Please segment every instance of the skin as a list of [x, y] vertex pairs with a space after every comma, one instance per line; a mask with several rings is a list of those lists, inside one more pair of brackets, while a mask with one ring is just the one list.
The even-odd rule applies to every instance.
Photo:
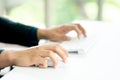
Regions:
[[[58, 44], [50, 44], [48, 45], [36, 46], [28, 48], [29, 49], [20, 50], [14, 51], [16, 50], [4, 50], [0, 56], [0, 68], [4, 68], [5, 67], [14, 65], [17, 66], [21, 66], [25, 67], [34, 66], [36, 65], [41, 68], [46, 68], [48, 67], [47, 63], [47, 59], [50, 58], [53, 62], [53, 67], [56, 68], [58, 63], [56, 56], [56, 55], [60, 56], [64, 63], [65, 63], [68, 56], [68, 52], [62, 47]], [[65, 35], [69, 32], [69, 31], [74, 30], [76, 31], [78, 39], [81, 36], [79, 35], [84, 35], [86, 38], [86, 33], [83, 27], [79, 24], [68, 24], [66, 25], [62, 25], [56, 28], [50, 29], [38, 29], [37, 34], [38, 39], [48, 39], [52, 41], [66, 41], [71, 40], [71, 37]]]
[[[0, 55], [0, 59], [3, 59], [1, 60], [0, 61], [1, 65], [0, 66], [1, 68], [13, 65], [26, 67], [31, 66], [37, 65], [42, 68], [47, 68], [48, 64], [47, 66], [47, 57], [48, 57], [52, 60], [54, 64], [54, 67], [55, 69], [58, 63], [56, 57], [55, 53], [56, 54], [59, 55], [63, 60], [63, 62], [65, 62], [68, 56], [68, 52], [63, 48], [59, 45], [57, 44], [53, 44], [55, 45], [48, 45], [38, 46], [32, 47], [24, 50], [14, 51], [16, 50], [8, 51], [2, 51], [4, 52]], [[5, 62], [7, 63], [2, 63]], [[7, 58], [4, 58], [5, 57]]]
[[67, 25], [62, 25], [56, 28], [52, 29], [44, 29], [46, 30], [39, 29], [38, 32], [38, 39], [48, 39], [52, 41], [66, 41], [71, 40], [71, 37], [64, 35], [73, 30], [75, 30], [77, 34], [78, 39], [79, 38], [81, 34], [85, 37], [87, 37], [85, 29], [79, 24], [65, 24]]

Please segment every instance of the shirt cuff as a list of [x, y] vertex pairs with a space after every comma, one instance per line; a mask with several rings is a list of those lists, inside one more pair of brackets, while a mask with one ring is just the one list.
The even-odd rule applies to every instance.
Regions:
[[3, 49], [0, 49], [0, 55], [3, 51]]

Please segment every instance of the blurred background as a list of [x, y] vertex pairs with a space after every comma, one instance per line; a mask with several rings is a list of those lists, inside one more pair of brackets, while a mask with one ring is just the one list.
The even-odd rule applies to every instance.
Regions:
[[8, 18], [14, 21], [22, 23], [29, 25], [33, 25], [37, 27], [51, 27], [57, 25], [63, 24], [70, 23], [76, 20], [91, 20], [91, 21], [95, 20], [107, 22], [115, 22], [119, 23], [120, 21], [120, 0], [0, 0], [0, 16], [3, 16]]

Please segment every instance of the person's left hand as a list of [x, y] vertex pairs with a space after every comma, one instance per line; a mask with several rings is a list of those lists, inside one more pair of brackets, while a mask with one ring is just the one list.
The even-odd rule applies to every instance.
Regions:
[[38, 38], [40, 39], [44, 38], [42, 39], [48, 39], [52, 41], [66, 41], [71, 40], [71, 37], [65, 35], [67, 34], [67, 33], [73, 30], [75, 30], [77, 34], [78, 39], [79, 38], [81, 34], [85, 37], [86, 37], [86, 32], [84, 28], [79, 24], [69, 24], [65, 25], [62, 25], [58, 27], [51, 29], [41, 30], [41, 28], [38, 32]]

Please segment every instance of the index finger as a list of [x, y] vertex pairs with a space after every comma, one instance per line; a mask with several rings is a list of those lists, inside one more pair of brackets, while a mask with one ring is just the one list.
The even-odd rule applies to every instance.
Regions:
[[40, 52], [44, 53], [39, 55], [43, 57], [48, 57], [52, 60], [54, 68], [56, 68], [56, 67], [58, 63], [56, 56], [54, 52], [50, 50], [43, 50]]
[[81, 31], [85, 38], [86, 37], [87, 37], [85, 29], [79, 24], [74, 24], [78, 26], [78, 27]]

